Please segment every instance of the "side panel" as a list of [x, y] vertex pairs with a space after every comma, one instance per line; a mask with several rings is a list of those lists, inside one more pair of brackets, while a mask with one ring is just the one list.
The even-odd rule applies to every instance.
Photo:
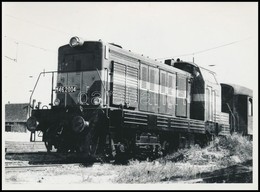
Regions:
[[122, 64], [115, 62], [114, 61], [113, 68], [113, 85], [112, 92], [113, 90], [112, 99], [112, 103], [115, 105], [124, 105], [125, 103], [126, 91], [125, 87], [126, 77], [126, 66]]
[[175, 116], [175, 112], [176, 98], [176, 74], [168, 73], [167, 74], [168, 89], [167, 100], [167, 114], [174, 116]]
[[[118, 113], [118, 117], [113, 118], [113, 123], [117, 121], [118, 119], [122, 118], [123, 120], [122, 124], [124, 128], [136, 130], [137, 129], [141, 131], [158, 131], [173, 132], [177, 133], [184, 132], [189, 133], [187, 132], [194, 133], [205, 133], [205, 125], [204, 121], [182, 118], [175, 117], [163, 115], [153, 114], [144, 113], [135, 111], [124, 110], [122, 116], [123, 114], [123, 119]], [[120, 125], [117, 126], [121, 126], [121, 123]]]
[[207, 86], [205, 92], [205, 120], [208, 121], [213, 121], [213, 113], [212, 109], [213, 105], [212, 96], [212, 88], [209, 86]]
[[134, 68], [134, 67], [127, 66], [126, 69], [126, 103], [131, 107], [135, 107], [135, 109], [138, 105], [138, 68]]
[[138, 68], [133, 67], [131, 66], [127, 66], [123, 64], [116, 62], [114, 62], [113, 67], [113, 83], [112, 92], [113, 90], [112, 99], [112, 104], [116, 105], [120, 105], [124, 106], [127, 105], [127, 107], [137, 107], [138, 105]]
[[160, 88], [159, 105], [159, 113], [161, 113], [165, 114], [167, 110], [167, 78], [166, 80], [167, 76], [167, 73], [165, 71], [161, 70], [160, 71]]
[[148, 66], [143, 64], [141, 64], [140, 67], [140, 80], [139, 82], [140, 86], [139, 84], [140, 89], [139, 102], [139, 109], [142, 111], [148, 111]]
[[186, 77], [181, 75], [177, 75], [177, 87], [176, 85], [177, 91], [176, 108], [176, 116], [183, 117], [187, 117], [187, 82]]
[[158, 113], [158, 101], [159, 85], [159, 70], [157, 68], [151, 67], [149, 65], [149, 85], [148, 102], [148, 111], [151, 112]]

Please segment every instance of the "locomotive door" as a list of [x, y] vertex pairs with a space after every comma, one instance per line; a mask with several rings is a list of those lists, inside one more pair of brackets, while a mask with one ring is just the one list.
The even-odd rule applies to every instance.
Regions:
[[213, 111], [215, 108], [215, 98], [212, 97], [216, 94], [213, 94], [212, 87], [208, 86], [206, 88], [205, 94], [206, 92], [205, 96], [206, 94], [205, 105], [205, 118], [206, 116], [205, 120], [208, 121], [213, 121]]
[[159, 81], [159, 69], [158, 69], [154, 67], [150, 67], [149, 65], [149, 81], [150, 87], [149, 85], [148, 102], [148, 111], [151, 112], [158, 112], [158, 99], [159, 85], [158, 87]]
[[167, 114], [174, 115], [175, 111], [176, 99], [176, 74], [168, 73], [167, 74], [168, 89], [167, 100]]
[[160, 70], [160, 93], [159, 97], [160, 95], [159, 104], [159, 113], [163, 113], [165, 114], [167, 110], [167, 83], [166, 78], [167, 73], [165, 72], [166, 71]]
[[176, 90], [177, 88], [176, 107], [176, 116], [183, 117], [187, 117], [188, 105], [187, 97], [188, 98], [190, 97], [187, 95], [188, 85], [186, 77], [181, 75], [177, 75], [177, 80], [176, 85], [177, 83]]
[[139, 99], [140, 98], [139, 102], [140, 110], [144, 111], [148, 111], [148, 66], [143, 64], [141, 64], [140, 67], [141, 68], [140, 71], [140, 95]]

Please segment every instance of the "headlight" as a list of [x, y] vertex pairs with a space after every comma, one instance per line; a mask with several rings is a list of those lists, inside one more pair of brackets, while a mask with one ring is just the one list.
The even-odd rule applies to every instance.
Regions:
[[94, 97], [96, 98], [93, 98], [93, 104], [96, 105], [100, 105], [102, 103], [102, 99], [98, 97]]
[[71, 47], [82, 46], [84, 43], [84, 41], [78, 37], [74, 36], [76, 37], [73, 37], [71, 38], [69, 43]]
[[72, 121], [72, 128], [74, 132], [79, 133], [83, 131], [85, 127], [88, 127], [89, 126], [89, 122], [84, 120], [84, 118], [80, 116], [75, 116]]
[[57, 97], [54, 102], [55, 107], [56, 106], [59, 106], [60, 102], [60, 101]]
[[32, 132], [34, 132], [36, 129], [39, 123], [35, 117], [31, 116], [27, 121], [26, 125], [27, 123], [27, 129]]

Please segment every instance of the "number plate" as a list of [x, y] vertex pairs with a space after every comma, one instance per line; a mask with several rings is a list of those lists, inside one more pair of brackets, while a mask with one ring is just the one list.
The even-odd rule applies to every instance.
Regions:
[[75, 86], [58, 86], [60, 87], [56, 87], [55, 91], [57, 92], [55, 93], [69, 93], [76, 92], [76, 88], [78, 87]]

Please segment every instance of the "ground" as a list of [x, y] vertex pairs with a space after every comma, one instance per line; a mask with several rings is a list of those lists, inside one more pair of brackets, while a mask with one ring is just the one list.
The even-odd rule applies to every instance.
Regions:
[[[127, 165], [118, 165], [102, 163], [96, 163], [91, 165], [73, 164], [62, 164], [47, 166], [42, 165], [31, 168], [6, 168], [4, 174], [4, 183], [13, 187], [17, 184], [42, 184], [41, 186], [45, 186], [44, 184], [55, 184], [59, 185], [68, 184], [100, 184], [104, 185], [109, 184], [177, 184], [210, 183], [222, 183], [226, 182], [233, 183], [252, 183], [252, 142], [238, 136], [228, 138], [228, 144], [226, 140], [220, 141], [216, 141], [206, 148], [202, 149], [195, 145], [189, 149], [181, 150], [176, 153], [154, 161], [141, 161], [133, 160]], [[6, 143], [13, 141], [24, 143], [28, 138], [28, 134], [8, 133], [5, 139]], [[6, 158], [3, 163], [7, 166], [30, 165], [28, 159]], [[237, 170], [243, 170], [243, 174], [236, 175]], [[43, 146], [42, 142], [38, 142]], [[32, 143], [31, 146], [36, 145]]]

